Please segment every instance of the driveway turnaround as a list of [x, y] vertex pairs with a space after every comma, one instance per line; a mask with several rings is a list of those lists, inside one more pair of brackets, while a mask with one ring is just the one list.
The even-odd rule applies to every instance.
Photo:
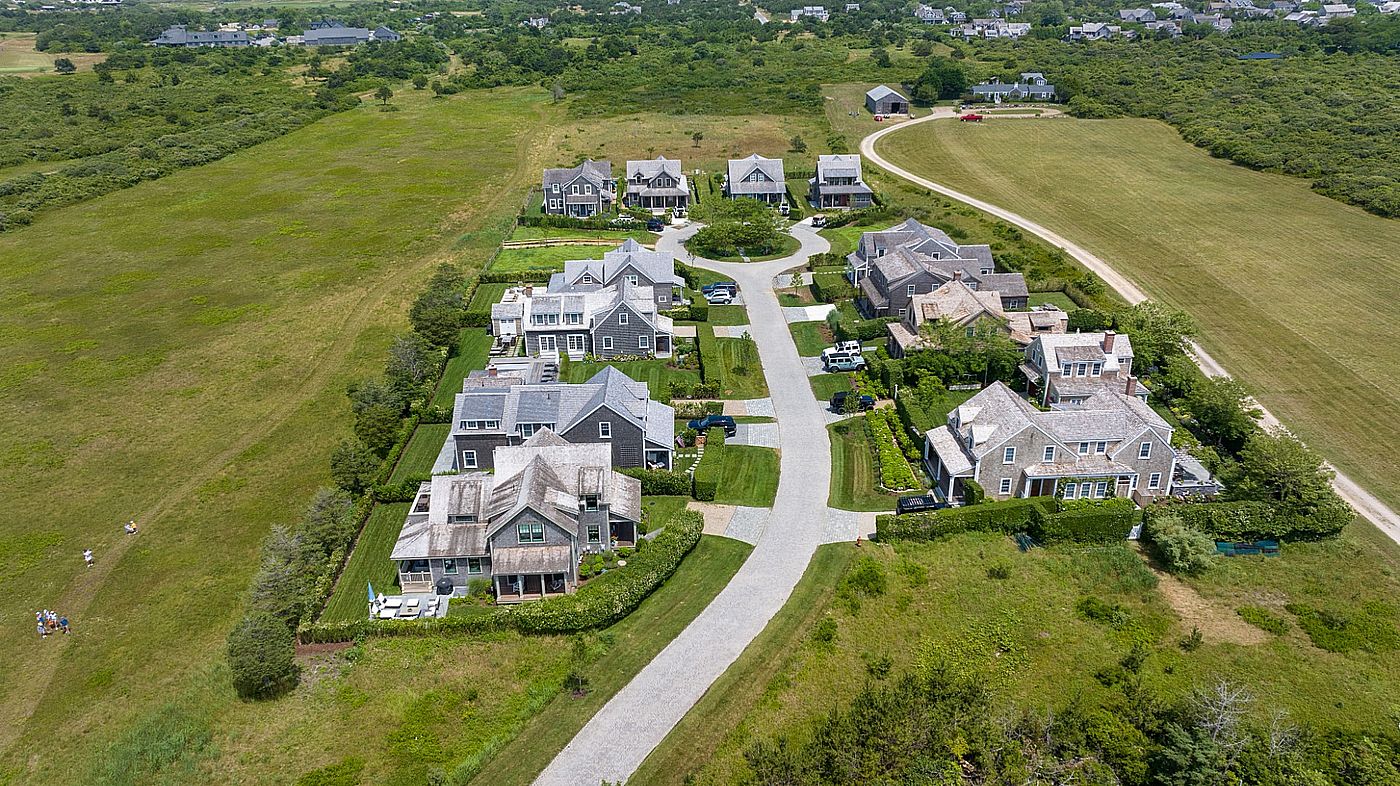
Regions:
[[813, 395], [773, 288], [774, 276], [803, 263], [811, 255], [828, 251], [830, 245], [807, 226], [798, 224], [792, 232], [802, 246], [793, 256], [762, 263], [720, 263], [690, 256], [680, 244], [698, 228], [666, 231], [657, 243], [658, 250], [670, 251], [686, 263], [720, 272], [736, 281], [744, 294], [751, 323], [750, 333], [757, 345], [775, 410], [779, 413], [780, 476], [775, 503], [749, 558], [710, 605], [594, 716], [534, 782], [540, 786], [575, 786], [624, 781], [760, 632], [788, 598], [818, 545], [833, 538], [828, 531], [826, 499], [830, 483], [830, 446], [823, 413]]
[[[869, 161], [889, 172], [922, 187], [972, 206], [1035, 235], [1053, 246], [1062, 250], [1100, 277], [1131, 305], [1147, 300], [1147, 296], [1140, 288], [1098, 256], [1051, 230], [1018, 214], [919, 176], [881, 157], [876, 151], [876, 144], [882, 137], [912, 125], [956, 116], [952, 108], [941, 107], [933, 110], [926, 116], [882, 129], [865, 137], [860, 144], [861, 154]], [[1335, 474], [1333, 485], [1339, 495], [1395, 542], [1400, 543], [1400, 516], [1380, 500], [1333, 467]], [[1228, 376], [1227, 370], [1194, 341], [1190, 348], [1195, 361], [1205, 374], [1212, 377]], [[1276, 417], [1259, 404], [1262, 414], [1261, 423], [1272, 429], [1287, 430]]]

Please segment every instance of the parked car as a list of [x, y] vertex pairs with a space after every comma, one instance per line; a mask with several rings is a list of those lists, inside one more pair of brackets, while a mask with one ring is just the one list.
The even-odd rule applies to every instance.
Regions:
[[836, 354], [851, 355], [860, 355], [862, 352], [862, 347], [858, 341], [843, 341], [837, 343], [835, 346], [827, 348], [822, 351], [821, 356], [824, 362], [829, 358]]
[[724, 290], [729, 291], [732, 296], [737, 296], [738, 290], [738, 286], [736, 282], [732, 281], [723, 281], [705, 285], [701, 287], [701, 292], [706, 295], [717, 290]]
[[865, 360], [862, 356], [841, 353], [837, 353], [824, 359], [824, 364], [828, 372], [839, 371], [843, 372], [848, 371], [857, 371], [863, 369], [867, 364]]
[[702, 418], [690, 420], [687, 424], [687, 428], [703, 433], [712, 428], [723, 428], [728, 437], [735, 436], [737, 429], [736, 422], [732, 416], [724, 415], [708, 415]]
[[896, 514], [914, 513], [926, 511], [943, 509], [949, 507], [948, 503], [938, 499], [933, 493], [924, 495], [908, 496], [899, 497], [896, 504]]
[[733, 294], [728, 290], [718, 289], [705, 294], [704, 296], [707, 302], [712, 305], [725, 305], [731, 303], [734, 298]]
[[647, 221], [646, 227], [648, 231], [657, 233], [662, 232], [665, 227], [664, 222], [659, 219], [654, 218]]
[[826, 216], [818, 214], [813, 216], [811, 220], [811, 225], [815, 228], [820, 228], [826, 226], [827, 220]]
[[[829, 403], [832, 410], [839, 412], [843, 410], [847, 398], [853, 394], [849, 391], [840, 391], [832, 395]], [[860, 408], [863, 410], [869, 410], [874, 408], [876, 402], [872, 396], [866, 395], [860, 395]]]

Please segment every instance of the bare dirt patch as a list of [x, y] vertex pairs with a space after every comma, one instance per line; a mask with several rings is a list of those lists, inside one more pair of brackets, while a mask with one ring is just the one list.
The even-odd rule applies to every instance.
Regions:
[[1207, 643], [1224, 643], [1244, 645], [1256, 645], [1264, 643], [1271, 638], [1268, 633], [1247, 623], [1230, 608], [1211, 601], [1174, 576], [1161, 570], [1138, 547], [1139, 552], [1158, 579], [1158, 590], [1178, 616], [1183, 630], [1187, 632], [1194, 628], [1199, 630]]

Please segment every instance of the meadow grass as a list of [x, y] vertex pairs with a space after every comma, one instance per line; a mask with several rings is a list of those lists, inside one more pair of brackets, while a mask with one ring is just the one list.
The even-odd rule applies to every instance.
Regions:
[[563, 238], [573, 239], [577, 238], [606, 239], [616, 240], [619, 244], [630, 238], [647, 245], [656, 243], [657, 235], [644, 229], [628, 230], [590, 230], [554, 227], [539, 227], [517, 226], [510, 235], [509, 240], [529, 240]]
[[831, 424], [827, 427], [831, 437], [832, 451], [832, 475], [828, 506], [844, 510], [892, 512], [899, 495], [881, 491], [879, 487], [879, 468], [875, 461], [874, 446], [862, 416]]
[[[90, 71], [95, 64], [105, 59], [106, 53], [69, 53], [53, 54], [36, 50], [35, 45], [37, 37], [36, 33], [5, 32], [0, 34], [0, 75], [31, 76], [52, 73], [54, 61], [59, 57], [64, 57], [73, 62], [78, 71]], [[57, 168], [56, 162], [46, 162], [46, 167]]]
[[[987, 124], [927, 123], [883, 138], [880, 153], [913, 171], [1016, 212], [1062, 233], [1108, 260], [1154, 298], [1188, 311], [1201, 325], [1201, 342], [1289, 427], [1372, 492], [1395, 506], [1400, 500], [1393, 478], [1400, 476], [1400, 457], [1390, 448], [1400, 436], [1400, 355], [1390, 327], [1400, 309], [1385, 282], [1400, 280], [1400, 224], [1310, 192], [1304, 180], [1231, 166], [1184, 142], [1165, 123], [1132, 119], [1097, 121], [1056, 119], [996, 122]], [[1095, 166], [1094, 188], [1082, 188], [1085, 166]], [[1109, 146], [1121, 153], [1104, 159], [1101, 152]]]
[[451, 424], [445, 423], [439, 424], [419, 424], [391, 475], [389, 483], [399, 483], [411, 477], [431, 474], [433, 466], [452, 428]]
[[377, 593], [393, 594], [397, 592], [397, 568], [389, 557], [407, 516], [410, 503], [377, 504], [366, 522], [331, 596], [319, 619], [324, 622], [350, 621], [362, 619], [367, 615], [367, 583], [372, 583]]
[[541, 271], [560, 272], [564, 270], [565, 262], [570, 260], [601, 259], [610, 248], [606, 246], [584, 245], [564, 245], [534, 248], [502, 248], [490, 266], [490, 272], [495, 273], [524, 273]]
[[861, 235], [865, 232], [885, 227], [867, 226], [860, 226], [852, 224], [839, 227], [819, 229], [818, 234], [827, 239], [831, 246], [830, 253], [844, 257], [854, 251]]
[[771, 448], [726, 444], [719, 474], [716, 503], [756, 507], [772, 507], [775, 498], [779, 476], [779, 454]]
[[[14, 619], [46, 605], [70, 614], [78, 634], [40, 653], [26, 636], [0, 641], [0, 745], [12, 743], [0, 769], [33, 781], [58, 772], [79, 772], [127, 727], [183, 688], [200, 666], [221, 658], [224, 634], [237, 617], [263, 534], [275, 523], [291, 523], [327, 476], [329, 450], [349, 432], [348, 383], [381, 373], [388, 341], [406, 328], [407, 304], [439, 261], [477, 268], [508, 230], [519, 195], [538, 175], [534, 133], [556, 110], [541, 93], [502, 90], [434, 99], [422, 92], [401, 95], [392, 114], [367, 107], [340, 114], [216, 162], [40, 216], [31, 226], [0, 236], [0, 451], [8, 465], [0, 503], [0, 612]], [[119, 523], [135, 517], [143, 529], [139, 539], [125, 541]], [[100, 567], [85, 573], [78, 553], [94, 548]], [[26, 754], [37, 744], [50, 752], [36, 759]]]

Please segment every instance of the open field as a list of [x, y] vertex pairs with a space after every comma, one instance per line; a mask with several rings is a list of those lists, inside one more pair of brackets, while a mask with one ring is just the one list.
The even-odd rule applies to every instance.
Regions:
[[[561, 690], [570, 665], [570, 638], [559, 636], [524, 636], [512, 632], [479, 637], [452, 636], [370, 640], [343, 653], [314, 660], [314, 674], [290, 695], [275, 702], [235, 704], [218, 720], [195, 781], [209, 779], [227, 782], [290, 782], [300, 774], [355, 759], [362, 764], [358, 784], [423, 784], [439, 771], [467, 779], [478, 766], [489, 765], [478, 783], [526, 783], [532, 766], [537, 772], [595, 710], [702, 610], [745, 560], [751, 548], [735, 540], [706, 536], [681, 565], [674, 576], [625, 620], [588, 636], [590, 693], [577, 699]], [[487, 773], [501, 773], [502, 777], [489, 781]]]
[[828, 506], [842, 510], [892, 512], [899, 495], [879, 490], [879, 467], [876, 461], [873, 444], [863, 417], [855, 416], [850, 419], [832, 424], [827, 428], [831, 435], [832, 453], [832, 475]]
[[[217, 712], [234, 702], [221, 664], [224, 636], [238, 613], [260, 540], [274, 523], [290, 523], [326, 478], [329, 449], [350, 430], [345, 385], [380, 372], [389, 338], [406, 327], [407, 304], [440, 260], [477, 268], [509, 227], [520, 192], [539, 175], [533, 133], [555, 110], [541, 93], [496, 90], [435, 100], [422, 93], [403, 93], [393, 114], [367, 108], [338, 115], [217, 162], [38, 217], [32, 226], [0, 236], [0, 452], [8, 469], [0, 491], [0, 547], [6, 567], [0, 579], [0, 613], [17, 620], [46, 605], [72, 617], [76, 633], [61, 642], [14, 635], [0, 640], [1, 775], [36, 782], [59, 772], [82, 774], [114, 738], [167, 716], [159, 707], [173, 697], [213, 686], [200, 711]], [[134, 516], [142, 526], [140, 538], [124, 539], [119, 523]], [[78, 553], [90, 546], [97, 554], [98, 567], [84, 572]], [[181, 745], [160, 735], [151, 745]]]
[[[107, 58], [105, 53], [56, 53], [40, 52], [35, 49], [36, 33], [0, 32], [0, 76], [34, 76], [47, 73], [53, 73], [53, 64], [56, 58], [65, 57], [74, 63], [78, 71], [90, 71], [93, 65]], [[53, 162], [48, 162], [48, 166], [54, 166]]]
[[724, 458], [718, 478], [718, 492], [715, 503], [759, 507], [772, 507], [775, 498], [779, 476], [779, 454], [770, 448], [726, 444], [724, 448]]
[[[1400, 503], [1400, 460], [1390, 448], [1400, 437], [1400, 356], [1391, 327], [1400, 309], [1391, 294], [1400, 278], [1400, 225], [1312, 193], [1298, 179], [1254, 172], [1213, 159], [1182, 141], [1167, 125], [1145, 120], [1081, 121], [1058, 119], [983, 124], [929, 123], [882, 139], [881, 153], [930, 178], [1002, 206], [1059, 231], [1103, 257], [1156, 298], [1190, 312], [1201, 325], [1201, 341], [1213, 355], [1241, 378], [1273, 413], [1366, 488], [1392, 505]], [[1083, 172], [1093, 166], [1095, 187], [1083, 188]]]
[[[884, 593], [844, 600], [841, 591], [809, 599], [799, 590], [769, 628], [798, 628], [776, 643], [765, 633], [655, 752], [632, 782], [648, 784], [733, 784], [748, 774], [741, 752], [755, 740], [802, 733], [809, 723], [848, 701], [872, 676], [870, 665], [887, 658], [892, 676], [947, 657], [976, 672], [1003, 703], [1043, 713], [1077, 699], [1094, 703], [1112, 695], [1094, 676], [1096, 670], [1116, 663], [1138, 641], [1151, 651], [1142, 673], [1149, 689], [1166, 701], [1184, 698], [1198, 685], [1221, 676], [1243, 682], [1256, 697], [1252, 717], [1266, 723], [1273, 708], [1285, 709], [1293, 722], [1356, 730], [1393, 728], [1391, 697], [1400, 689], [1400, 662], [1391, 651], [1332, 653], [1314, 648], [1282, 604], [1301, 601], [1352, 616], [1381, 602], [1384, 623], [1394, 627], [1400, 615], [1387, 601], [1400, 587], [1394, 550], [1378, 541], [1373, 529], [1356, 527], [1334, 543], [1288, 545], [1282, 558], [1224, 558], [1185, 592], [1165, 587], [1130, 546], [1036, 548], [1023, 554], [1009, 537], [972, 532], [929, 544], [839, 546], [858, 563], [870, 559], [886, 583]], [[1289, 630], [1277, 638], [1240, 621], [1234, 608], [1259, 603], [1289, 621]], [[1127, 617], [1118, 628], [1085, 619], [1074, 608], [1087, 595], [1119, 606]], [[1176, 644], [1197, 627], [1205, 642], [1192, 652]], [[1365, 578], [1363, 585], [1342, 586], [1348, 577]], [[831, 635], [818, 635], [819, 619]]]

